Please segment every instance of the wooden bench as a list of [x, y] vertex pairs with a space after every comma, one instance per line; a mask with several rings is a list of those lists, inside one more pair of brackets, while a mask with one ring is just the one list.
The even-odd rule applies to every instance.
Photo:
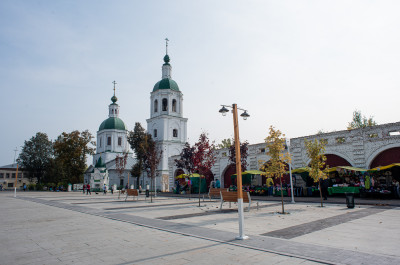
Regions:
[[118, 197], [119, 200], [121, 195], [121, 194], [125, 194], [125, 190], [123, 189], [124, 190], [119, 190]]
[[127, 200], [128, 196], [132, 196], [137, 198], [138, 201], [139, 197], [139, 191], [136, 189], [127, 189], [126, 192], [126, 196], [125, 201]]
[[210, 200], [211, 200], [211, 197], [216, 197], [220, 198], [220, 192], [223, 191], [228, 191], [228, 189], [226, 188], [212, 188], [210, 187], [208, 195]]
[[[231, 202], [237, 202], [238, 200], [238, 195], [237, 191], [232, 192], [226, 191], [220, 191], [221, 201], [220, 210], [222, 210], [223, 201], [224, 202], [229, 202], [229, 207], [231, 207]], [[248, 211], [250, 211], [251, 199], [249, 192], [243, 192], [243, 203], [248, 203]]]

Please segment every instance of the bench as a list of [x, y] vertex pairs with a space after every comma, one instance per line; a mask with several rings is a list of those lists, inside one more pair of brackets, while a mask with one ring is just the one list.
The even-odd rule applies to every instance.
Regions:
[[[224, 202], [229, 202], [230, 208], [231, 206], [231, 202], [237, 202], [238, 200], [238, 195], [237, 191], [233, 192], [225, 191], [220, 191], [221, 201], [220, 210], [222, 210], [223, 201]], [[243, 203], [249, 203], [248, 206], [248, 211], [250, 211], [251, 199], [249, 192], [243, 192]]]
[[226, 191], [229, 189], [225, 188], [210, 188], [209, 191], [208, 195], [210, 200], [211, 200], [211, 197], [216, 197], [220, 198], [220, 192], [222, 191]]
[[127, 189], [126, 192], [126, 196], [125, 201], [127, 200], [128, 196], [132, 196], [137, 198], [138, 201], [139, 197], [139, 191], [136, 189]]
[[123, 190], [119, 190], [118, 199], [120, 199], [120, 195], [125, 193], [125, 192], [124, 188]]

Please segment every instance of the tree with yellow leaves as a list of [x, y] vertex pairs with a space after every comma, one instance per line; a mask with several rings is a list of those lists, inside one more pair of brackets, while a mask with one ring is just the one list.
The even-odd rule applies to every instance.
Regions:
[[270, 156], [270, 160], [261, 167], [261, 170], [265, 172], [265, 174], [269, 177], [275, 178], [279, 178], [280, 182], [281, 192], [282, 210], [282, 214], [284, 214], [283, 189], [282, 188], [282, 176], [287, 170], [287, 165], [291, 160], [290, 153], [283, 153], [285, 149], [285, 143], [286, 141], [284, 137], [285, 135], [280, 132], [279, 130], [275, 130], [273, 126], [270, 126], [269, 131], [269, 136], [265, 140], [268, 150], [267, 154]]
[[315, 182], [319, 182], [319, 186], [321, 202], [321, 207], [323, 207], [321, 185], [321, 180], [324, 180], [328, 178], [327, 172], [328, 168], [323, 169], [325, 165], [326, 157], [324, 154], [325, 150], [325, 143], [324, 141], [320, 141], [316, 139], [313, 141], [308, 141], [306, 138], [304, 141], [307, 152], [308, 157], [311, 159], [310, 166], [310, 170], [309, 174], [310, 176], [314, 181]]

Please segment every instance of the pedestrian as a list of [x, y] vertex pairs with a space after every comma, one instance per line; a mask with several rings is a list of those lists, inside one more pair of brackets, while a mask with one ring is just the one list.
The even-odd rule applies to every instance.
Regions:
[[220, 188], [220, 181], [218, 178], [215, 183], [215, 188]]
[[128, 184], [125, 185], [125, 190], [129, 189], [128, 188]]
[[139, 186], [139, 194], [141, 194], [142, 190], [142, 188], [140, 184]]
[[84, 184], [83, 187], [83, 194], [85, 194], [86, 186], [86, 184]]
[[273, 190], [274, 182], [272, 178], [270, 177], [268, 177], [266, 182], [268, 191], [268, 196], [272, 196], [273, 194]]
[[106, 195], [107, 191], [107, 187], [105, 183], [103, 187], [103, 195]]
[[4, 190], [3, 189], [3, 185], [1, 183], [0, 185], [0, 191]]
[[111, 193], [112, 195], [113, 193], [113, 186], [110, 187]]
[[23, 185], [23, 190], [26, 191], [26, 184]]
[[90, 184], [87, 184], [86, 188], [87, 192], [86, 194], [88, 195], [90, 193], [91, 196], [91, 192], [90, 188], [91, 190]]
[[329, 185], [328, 179], [323, 179], [321, 178], [320, 180], [321, 192], [324, 199], [325, 200], [327, 200], [328, 193], [328, 189]]

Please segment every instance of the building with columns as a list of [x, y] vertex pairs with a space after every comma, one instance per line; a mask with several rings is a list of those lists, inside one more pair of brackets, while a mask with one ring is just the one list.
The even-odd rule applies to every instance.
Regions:
[[[290, 151], [292, 158], [292, 169], [303, 167], [309, 164], [310, 160], [307, 156], [304, 139], [311, 140], [318, 139], [326, 142], [325, 154], [327, 158], [326, 164], [330, 167], [343, 166], [349, 166], [370, 169], [395, 163], [400, 163], [400, 122], [392, 123], [357, 129], [332, 132], [294, 138], [290, 139], [289, 149], [286, 147], [286, 152]], [[220, 178], [221, 187], [229, 187], [232, 183], [231, 175], [236, 172], [235, 166], [229, 163], [229, 149], [220, 149], [216, 151], [217, 157], [217, 161], [209, 173], [215, 180]], [[248, 170], [258, 170], [263, 163], [268, 161], [269, 157], [266, 152], [266, 143], [248, 145]], [[170, 190], [174, 185], [174, 177], [182, 173], [182, 170], [177, 168], [174, 161], [178, 156], [170, 157], [169, 162], [170, 177], [169, 182]], [[400, 179], [400, 172], [396, 171], [396, 177]], [[257, 184], [262, 184], [261, 178], [259, 178]]]

